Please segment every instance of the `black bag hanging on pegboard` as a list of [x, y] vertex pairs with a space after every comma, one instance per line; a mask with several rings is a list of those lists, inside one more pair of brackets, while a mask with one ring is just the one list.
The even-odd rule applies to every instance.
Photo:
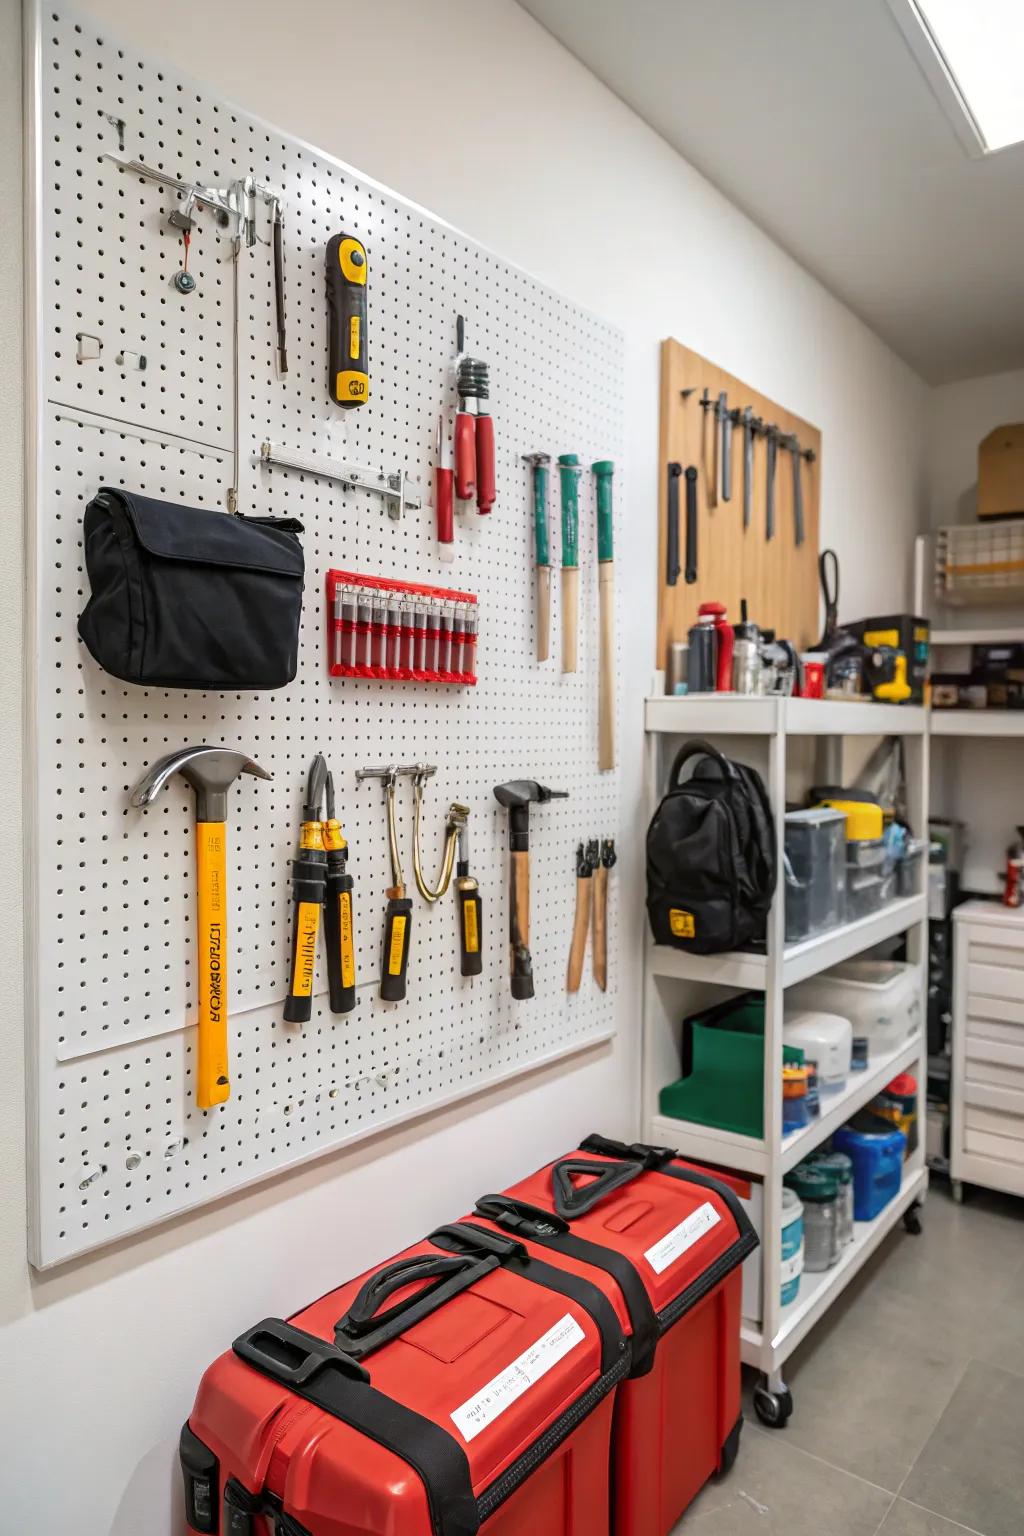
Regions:
[[117, 678], [144, 686], [214, 690], [275, 689], [287, 684], [296, 676], [305, 558], [298, 537], [303, 524], [288, 518], [251, 518], [160, 501], [116, 488], [102, 487], [86, 508], [83, 526], [85, 557], [92, 593], [78, 623], [79, 634], [97, 663]]
[[[655, 942], [696, 953], [717, 953], [764, 939], [767, 915], [775, 889], [777, 868], [774, 825], [764, 783], [756, 770], [730, 760], [707, 742], [693, 739], [680, 749], [673, 763], [668, 789], [649, 825], [647, 836], [647, 909]], [[691, 777], [680, 783], [680, 772], [693, 759], [700, 759]]]

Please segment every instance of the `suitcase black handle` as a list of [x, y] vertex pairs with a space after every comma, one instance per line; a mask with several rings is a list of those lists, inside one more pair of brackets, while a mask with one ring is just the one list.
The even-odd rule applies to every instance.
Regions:
[[510, 1237], [463, 1223], [458, 1222], [441, 1226], [431, 1233], [428, 1240], [447, 1250], [471, 1254], [488, 1254], [496, 1256], [503, 1262], [512, 1258], [526, 1259], [530, 1256], [525, 1244]]
[[503, 1194], [490, 1194], [477, 1200], [475, 1207], [475, 1214], [513, 1232], [521, 1232], [528, 1237], [536, 1235], [546, 1236], [564, 1234], [569, 1231], [568, 1222], [555, 1213]]
[[[478, 1253], [452, 1256], [418, 1255], [398, 1260], [378, 1271], [364, 1283], [349, 1309], [335, 1324], [335, 1346], [354, 1359], [360, 1359], [397, 1337], [498, 1266], [500, 1261], [496, 1255]], [[422, 1281], [430, 1282], [384, 1311], [379, 1310], [383, 1303], [397, 1291]]]
[[604, 1137], [593, 1132], [580, 1142], [580, 1150], [592, 1152], [605, 1157], [616, 1158], [638, 1162], [647, 1171], [655, 1170], [662, 1167], [679, 1155], [676, 1149], [652, 1144], [638, 1143], [628, 1144]]
[[332, 1344], [278, 1319], [268, 1318], [251, 1328], [234, 1341], [233, 1351], [248, 1364], [286, 1385], [298, 1387], [307, 1384], [314, 1375], [325, 1369], [334, 1369], [353, 1379], [366, 1382], [370, 1379], [367, 1371], [353, 1360], [339, 1353]]
[[[552, 1193], [557, 1214], [567, 1221], [586, 1213], [603, 1199], [644, 1172], [643, 1164], [630, 1160], [617, 1160], [613, 1162], [596, 1162], [581, 1158], [564, 1158], [552, 1168]], [[585, 1175], [588, 1182], [578, 1185], [573, 1183], [573, 1175]]]
[[712, 760], [722, 771], [723, 777], [738, 780], [739, 776], [734, 764], [710, 743], [702, 739], [693, 739], [682, 746], [676, 754], [668, 780], [670, 790], [677, 785], [679, 773], [688, 761], [698, 756], [705, 756]]

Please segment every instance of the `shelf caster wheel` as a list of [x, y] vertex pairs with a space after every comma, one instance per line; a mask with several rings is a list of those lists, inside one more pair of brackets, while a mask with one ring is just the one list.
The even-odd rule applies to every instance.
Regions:
[[965, 1194], [964, 1186], [961, 1180], [953, 1179], [950, 1186], [953, 1200], [956, 1204], [960, 1205], [964, 1204]]
[[920, 1236], [923, 1230], [920, 1215], [920, 1206], [918, 1202], [914, 1202], [904, 1214], [903, 1219], [904, 1228], [907, 1233], [914, 1236]]
[[754, 1389], [753, 1400], [755, 1411], [762, 1424], [770, 1428], [783, 1428], [794, 1410], [792, 1396], [788, 1388], [783, 1385], [775, 1392], [765, 1384], [760, 1384]]

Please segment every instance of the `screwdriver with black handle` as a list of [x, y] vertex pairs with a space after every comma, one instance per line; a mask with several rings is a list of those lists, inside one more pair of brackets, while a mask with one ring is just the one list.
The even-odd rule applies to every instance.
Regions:
[[478, 882], [469, 872], [469, 845], [468, 824], [464, 823], [459, 828], [458, 858], [455, 887], [459, 910], [460, 968], [462, 976], [476, 976], [482, 974], [482, 905]]
[[348, 845], [337, 817], [333, 776], [329, 771], [326, 778], [326, 818], [323, 823], [323, 841], [326, 854], [326, 878], [324, 904], [324, 927], [327, 958], [330, 1006], [332, 1013], [343, 1014], [352, 1011], [356, 1004], [356, 977], [353, 898], [354, 880], [347, 872]]
[[293, 902], [292, 946], [289, 989], [284, 1008], [284, 1020], [290, 1023], [306, 1023], [311, 1017], [314, 979], [320, 922], [326, 884], [327, 856], [324, 846], [321, 808], [327, 776], [327, 765], [323, 755], [317, 754], [312, 763], [308, 775], [298, 856], [291, 864], [291, 883]]

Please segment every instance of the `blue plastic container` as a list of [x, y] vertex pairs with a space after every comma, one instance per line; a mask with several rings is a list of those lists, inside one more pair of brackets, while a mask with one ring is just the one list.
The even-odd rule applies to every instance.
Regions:
[[872, 1221], [898, 1192], [901, 1184], [906, 1138], [902, 1131], [886, 1127], [875, 1132], [844, 1126], [835, 1133], [832, 1141], [833, 1149], [847, 1154], [852, 1161], [854, 1194], [854, 1218], [858, 1221]]
[[782, 1306], [786, 1306], [796, 1299], [799, 1290], [803, 1264], [804, 1228], [804, 1210], [802, 1202], [792, 1189], [784, 1187], [782, 1192], [781, 1235], [781, 1274], [780, 1301]]

